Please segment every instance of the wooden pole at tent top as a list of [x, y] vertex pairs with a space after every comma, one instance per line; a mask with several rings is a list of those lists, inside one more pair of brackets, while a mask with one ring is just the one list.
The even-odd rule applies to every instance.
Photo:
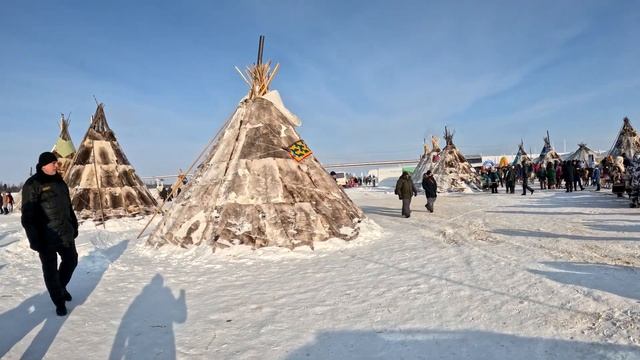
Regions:
[[256, 65], [261, 65], [262, 63], [263, 52], [264, 46], [265, 35], [260, 35], [259, 38], [259, 42], [258, 53], [257, 58]]

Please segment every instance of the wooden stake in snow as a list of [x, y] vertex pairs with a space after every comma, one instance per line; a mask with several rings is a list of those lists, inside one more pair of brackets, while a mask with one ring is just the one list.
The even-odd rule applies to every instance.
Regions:
[[99, 179], [98, 172], [97, 163], [96, 165], [97, 160], [95, 154], [95, 148], [93, 140], [92, 143], [92, 152], [94, 171], [97, 186], [98, 190], [98, 197], [100, 206], [101, 216], [103, 226], [106, 230], [106, 224], [103, 204], [102, 201], [102, 192]]

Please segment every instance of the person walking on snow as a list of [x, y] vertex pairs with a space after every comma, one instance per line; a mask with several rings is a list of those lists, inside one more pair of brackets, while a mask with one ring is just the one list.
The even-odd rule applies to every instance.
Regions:
[[601, 174], [600, 166], [598, 166], [596, 165], [593, 170], [592, 179], [593, 184], [596, 186], [596, 190], [594, 191], [599, 191], [601, 190], [601, 186], [600, 182]]
[[400, 200], [402, 200], [402, 216], [408, 218], [409, 218], [411, 213], [410, 206], [412, 196], [417, 196], [417, 190], [408, 172], [404, 171], [396, 183], [395, 194], [398, 195]]
[[523, 193], [520, 195], [526, 195], [526, 191], [529, 190], [532, 196], [533, 192], [534, 194], [534, 189], [533, 189], [528, 185], [528, 181], [530, 176], [531, 169], [531, 165], [525, 161], [523, 161], [522, 164], [522, 179]]
[[425, 206], [429, 212], [434, 213], [434, 204], [436, 200], [437, 196], [437, 183], [430, 170], [429, 170], [423, 175], [422, 184], [422, 188], [424, 189], [427, 200], [427, 204]]
[[[56, 308], [56, 314], [64, 317], [67, 313], [65, 302], [73, 299], [66, 288], [79, 261], [74, 239], [78, 236], [78, 222], [72, 207], [68, 187], [58, 172], [58, 160], [52, 152], [45, 152], [40, 155], [36, 168], [37, 172], [25, 182], [22, 191], [22, 213], [21, 222], [26, 232], [31, 249], [38, 252], [42, 267], [45, 284], [51, 298]], [[59, 268], [58, 266], [58, 254], [61, 259]]]

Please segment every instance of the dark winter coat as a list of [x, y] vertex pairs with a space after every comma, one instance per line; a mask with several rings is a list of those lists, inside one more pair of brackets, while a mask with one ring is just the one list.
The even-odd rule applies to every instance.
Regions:
[[427, 198], [436, 198], [437, 196], [437, 183], [433, 176], [426, 176], [428, 177], [423, 177], [422, 183], [422, 187], [424, 190]]
[[72, 207], [68, 187], [59, 174], [51, 176], [47, 175], [40, 170], [26, 181], [22, 189], [22, 214], [21, 221], [27, 235], [31, 249], [38, 251], [50, 250], [62, 246], [68, 247], [73, 245], [74, 240], [78, 234], [78, 222]]
[[516, 179], [517, 177], [516, 170], [514, 169], [508, 168], [505, 175], [505, 180], [511, 184], [515, 184]]
[[399, 196], [400, 199], [409, 199], [413, 196], [417, 195], [417, 190], [415, 186], [412, 181], [411, 177], [408, 175], [403, 175], [398, 179], [395, 190], [395, 194]]
[[574, 169], [573, 164], [568, 163], [564, 163], [562, 169], [562, 171], [565, 182], [573, 182], [574, 176]]

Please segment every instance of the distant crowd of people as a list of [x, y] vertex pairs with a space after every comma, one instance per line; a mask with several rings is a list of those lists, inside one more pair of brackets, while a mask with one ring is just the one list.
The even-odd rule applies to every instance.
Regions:
[[[348, 174], [343, 174], [346, 178], [343, 184], [339, 184], [347, 188], [363, 186], [369, 186], [376, 187], [378, 180], [375, 175], [359, 176], [359, 177]], [[338, 183], [338, 175], [335, 171], [331, 171], [330, 174], [333, 179]]]
[[611, 156], [606, 157], [599, 162], [587, 162], [579, 160], [556, 160], [545, 163], [534, 163], [526, 160], [518, 164], [499, 167], [482, 168], [480, 176], [483, 189], [489, 190], [493, 193], [498, 193], [498, 189], [504, 187], [507, 193], [515, 193], [516, 184], [522, 184], [522, 195], [533, 194], [535, 190], [529, 185], [538, 180], [539, 190], [556, 189], [563, 189], [567, 192], [582, 191], [587, 187], [594, 187], [596, 192], [604, 188], [610, 189], [620, 197], [626, 192], [630, 196], [632, 208], [639, 206], [638, 197], [640, 190], [640, 154], [635, 155], [635, 159], [631, 159], [624, 154], [620, 156], [615, 158]]

